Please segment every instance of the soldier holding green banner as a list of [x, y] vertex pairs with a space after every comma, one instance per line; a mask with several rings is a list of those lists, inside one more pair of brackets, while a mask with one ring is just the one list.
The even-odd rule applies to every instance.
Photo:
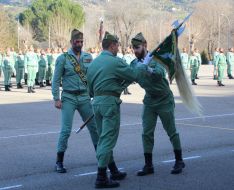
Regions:
[[[141, 78], [138, 82], [142, 88], [144, 88], [146, 93], [143, 101], [144, 105], [143, 109], [142, 120], [143, 129], [142, 138], [144, 152], [145, 162], [143, 169], [137, 172], [137, 176], [142, 176], [154, 173], [153, 158], [152, 153], [154, 145], [154, 133], [158, 117], [161, 119], [163, 126], [169, 137], [174, 150], [175, 160], [175, 164], [171, 172], [172, 174], [176, 174], [181, 173], [185, 165], [182, 158], [182, 151], [179, 134], [176, 129], [175, 124], [174, 108], [175, 106], [173, 93], [170, 89], [168, 81], [166, 78], [165, 71], [164, 67], [158, 63], [153, 59], [148, 65], [152, 71], [152, 75], [147, 75], [143, 78]], [[143, 64], [142, 60], [146, 58], [147, 52], [147, 43], [142, 33], [138, 33], [131, 41], [136, 58], [136, 59], [132, 61], [131, 66], [132, 68], [136, 69]]]

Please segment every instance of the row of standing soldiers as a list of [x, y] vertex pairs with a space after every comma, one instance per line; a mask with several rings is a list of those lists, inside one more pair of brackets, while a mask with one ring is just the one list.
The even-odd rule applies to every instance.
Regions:
[[[224, 77], [224, 72], [226, 68], [227, 70], [227, 75], [229, 79], [233, 79], [233, 75], [232, 75], [234, 64], [234, 48], [230, 48], [226, 55], [224, 53], [224, 49], [222, 48], [215, 48], [215, 50], [213, 56], [213, 60], [214, 70], [213, 72], [214, 76], [214, 80], [218, 80], [217, 81], [218, 86], [225, 86], [222, 82]], [[188, 71], [190, 70], [190, 74], [192, 85], [197, 85], [197, 84], [194, 79], [198, 79], [197, 75], [201, 64], [202, 64], [201, 54], [200, 54], [198, 49], [196, 48], [192, 51], [190, 57], [188, 54], [186, 48], [183, 48], [183, 52], [181, 54], [180, 53], [181, 57], [182, 64], [188, 75]]]
[[4, 81], [5, 91], [9, 91], [12, 86], [11, 78], [15, 75], [16, 77], [17, 88], [19, 89], [23, 88], [22, 82], [23, 78], [28, 87], [28, 93], [35, 93], [34, 88], [35, 83], [41, 87], [50, 86], [54, 71], [55, 66], [55, 62], [58, 56], [67, 50], [65, 49], [49, 49], [45, 50], [41, 49], [34, 50], [32, 45], [30, 48], [24, 51], [20, 50], [16, 53], [13, 48], [7, 48], [6, 53], [0, 52], [0, 75], [3, 70], [4, 77]]

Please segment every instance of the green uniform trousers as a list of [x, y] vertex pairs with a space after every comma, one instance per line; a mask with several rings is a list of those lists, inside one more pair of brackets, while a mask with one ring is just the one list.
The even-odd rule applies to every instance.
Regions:
[[51, 81], [51, 65], [48, 65], [48, 70], [46, 72], [46, 80]]
[[222, 81], [224, 77], [224, 74], [225, 66], [218, 65], [218, 81]]
[[192, 67], [191, 70], [191, 80], [195, 80], [196, 78], [197, 73], [198, 71], [198, 67]]
[[45, 81], [46, 79], [46, 69], [47, 71], [46, 67], [39, 66], [38, 77], [38, 81], [41, 82]]
[[20, 83], [21, 83], [21, 81], [24, 77], [24, 68], [17, 68], [16, 73], [16, 80], [17, 84]]
[[228, 75], [232, 75], [233, 70], [233, 66], [234, 64], [232, 63], [228, 63], [227, 66], [227, 73]]
[[113, 162], [113, 149], [115, 146], [118, 138], [120, 125], [120, 103], [115, 103], [117, 104], [103, 104], [105, 105], [97, 104], [93, 104], [94, 113], [95, 115], [95, 119], [97, 124], [97, 128], [99, 136], [99, 139], [97, 149], [97, 153], [98, 167], [104, 168], [103, 167], [108, 167], [108, 164]]
[[28, 81], [27, 82], [29, 87], [33, 87], [35, 83], [36, 75], [37, 71], [37, 67], [32, 66], [28, 66], [27, 68], [28, 74], [27, 72], [27, 77]]
[[158, 115], [162, 123], [164, 129], [169, 137], [174, 150], [181, 150], [181, 146], [179, 134], [177, 133], [175, 125], [174, 108], [174, 106], [169, 104], [170, 108], [166, 104], [165, 108], [169, 108], [170, 109], [156, 109], [152, 106], [150, 106], [144, 105], [143, 110], [142, 118], [143, 122], [143, 132], [142, 137], [144, 153], [152, 153], [154, 145], [154, 133], [157, 121]]
[[4, 85], [10, 85], [12, 73], [13, 73], [12, 69], [5, 69], [4, 67], [3, 71], [4, 75]]
[[[60, 136], [58, 142], [57, 151], [60, 152], [65, 152], [67, 148], [68, 139], [71, 133], [73, 120], [75, 111], [76, 110], [78, 111], [83, 121], [86, 121], [89, 117], [93, 115], [93, 113], [92, 106], [90, 102], [90, 98], [87, 95], [83, 96], [70, 94], [63, 92], [62, 95], [62, 106], [61, 113], [62, 117], [61, 122], [61, 129]], [[96, 146], [98, 142], [98, 137], [96, 125], [94, 118], [87, 124], [87, 127], [91, 136], [92, 141], [94, 146]]]

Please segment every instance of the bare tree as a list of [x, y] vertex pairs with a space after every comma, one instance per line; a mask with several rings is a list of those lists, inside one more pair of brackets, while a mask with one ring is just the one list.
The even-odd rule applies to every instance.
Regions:
[[121, 45], [123, 52], [125, 48], [126, 47], [130, 45], [130, 39], [133, 34], [134, 30], [137, 26], [145, 17], [144, 9], [139, 8], [143, 5], [142, 4], [141, 1], [136, 1], [134, 2], [134, 6], [133, 8], [133, 3], [130, 1], [124, 0], [120, 2], [114, 1], [110, 2], [106, 8], [106, 17], [111, 21], [113, 28], [113, 32], [119, 36], [120, 38]]

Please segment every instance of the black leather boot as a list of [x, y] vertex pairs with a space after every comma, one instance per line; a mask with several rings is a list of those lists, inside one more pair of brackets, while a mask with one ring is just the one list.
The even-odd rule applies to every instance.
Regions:
[[41, 88], [44, 87], [43, 82], [40, 82], [40, 86]]
[[110, 179], [108, 179], [106, 171], [107, 169], [106, 167], [104, 168], [98, 168], [98, 171], [96, 180], [95, 184], [95, 188], [113, 188], [118, 187], [121, 185], [118, 182], [114, 181], [113, 181]]
[[22, 88], [20, 87], [20, 83], [17, 83], [17, 89], [18, 89]]
[[137, 172], [137, 176], [143, 176], [151, 174], [155, 173], [154, 172], [154, 168], [152, 162], [152, 153], [144, 153], [145, 160], [145, 164], [142, 170], [140, 170]]
[[20, 82], [19, 85], [20, 89], [23, 89], [23, 86]]
[[217, 81], [218, 86], [222, 86], [220, 81]]
[[128, 173], [119, 171], [115, 163], [116, 162], [111, 162], [113, 163], [108, 164], [108, 167], [110, 171], [111, 175], [110, 174], [110, 179], [115, 180], [122, 180], [128, 175], [126, 174]]
[[51, 86], [51, 84], [49, 80], [46, 80], [46, 86]]
[[182, 155], [182, 150], [174, 150], [175, 158], [176, 162], [175, 160], [175, 164], [172, 170], [171, 169], [171, 174], [178, 174], [182, 172], [183, 168], [185, 168], [185, 163], [183, 162]]
[[63, 164], [64, 156], [64, 152], [58, 152], [57, 155], [57, 159], [56, 163], [55, 170], [57, 173], [66, 173], [66, 168], [64, 168]]
[[197, 85], [197, 83], [195, 83], [195, 80], [192, 80], [192, 85]]
[[35, 89], [34, 91], [35, 87], [33, 90], [33, 87], [30, 87], [31, 91], [31, 93], [35, 93]]
[[9, 85], [5, 85], [5, 91], [11, 91], [9, 87]]
[[32, 88], [28, 87], [28, 93], [31, 93], [31, 89]]

